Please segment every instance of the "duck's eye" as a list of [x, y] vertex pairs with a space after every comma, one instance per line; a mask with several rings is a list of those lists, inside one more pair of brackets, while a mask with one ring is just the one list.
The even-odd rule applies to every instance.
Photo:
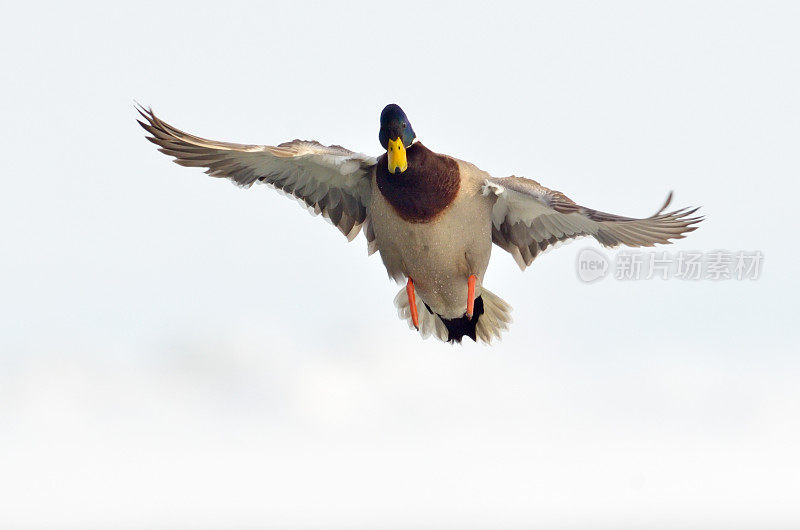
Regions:
[[406, 129], [406, 123], [403, 123], [402, 126], [403, 129]]

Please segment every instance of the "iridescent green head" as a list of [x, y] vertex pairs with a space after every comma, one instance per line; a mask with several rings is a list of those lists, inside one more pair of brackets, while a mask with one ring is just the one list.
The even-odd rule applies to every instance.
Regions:
[[388, 160], [388, 168], [390, 173], [403, 173], [407, 168], [406, 148], [410, 147], [416, 136], [404, 111], [397, 104], [389, 104], [383, 110], [380, 117], [380, 125], [379, 140], [382, 146], [387, 150]]

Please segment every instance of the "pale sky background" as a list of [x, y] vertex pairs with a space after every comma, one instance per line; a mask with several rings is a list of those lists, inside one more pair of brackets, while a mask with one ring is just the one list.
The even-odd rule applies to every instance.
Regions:
[[[7, 5], [0, 21], [2, 140], [0, 210], [0, 528], [670, 528], [797, 527], [800, 523], [800, 332], [796, 320], [800, 253], [792, 235], [800, 190], [800, 4], [771, 2], [452, 4], [368, 3], [351, 5], [156, 3], [121, 8], [107, 4]], [[377, 255], [368, 258], [363, 237], [349, 244], [335, 229], [264, 186], [245, 190], [172, 163], [147, 142], [135, 121], [134, 98], [182, 129], [217, 139], [262, 144], [307, 137], [378, 155], [378, 116], [385, 103], [400, 103], [427, 147], [471, 161], [494, 174], [530, 176], [588, 206], [625, 215], [649, 216], [673, 188], [676, 206], [701, 205], [708, 218], [700, 229], [668, 250], [760, 250], [766, 256], [761, 280], [740, 282], [614, 281], [585, 285], [575, 277], [575, 258], [592, 240], [575, 241], [539, 258], [524, 274], [497, 248], [485, 284], [514, 306], [514, 324], [501, 343], [491, 347], [423, 342], [398, 319], [392, 300], [399, 287], [389, 281]]]

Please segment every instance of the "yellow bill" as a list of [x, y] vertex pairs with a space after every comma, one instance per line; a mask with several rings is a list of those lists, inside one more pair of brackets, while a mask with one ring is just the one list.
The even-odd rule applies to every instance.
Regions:
[[408, 164], [407, 163], [406, 150], [400, 137], [395, 140], [388, 140], [387, 152], [388, 154], [388, 169], [390, 173], [395, 173], [398, 168], [400, 173], [401, 173], [407, 169]]

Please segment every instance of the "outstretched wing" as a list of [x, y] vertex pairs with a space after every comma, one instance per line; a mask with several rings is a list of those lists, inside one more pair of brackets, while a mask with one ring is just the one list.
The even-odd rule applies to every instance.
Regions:
[[697, 209], [685, 209], [663, 213], [671, 201], [671, 192], [661, 209], [651, 217], [641, 219], [629, 218], [601, 212], [578, 205], [560, 192], [551, 190], [530, 179], [513, 177], [487, 179], [483, 188], [483, 194], [497, 196], [492, 212], [492, 232], [493, 242], [510, 253], [523, 271], [538, 255], [555, 243], [583, 236], [592, 236], [605, 247], [614, 247], [622, 244], [633, 247], [653, 246], [658, 243], [666, 244], [696, 229], [703, 217], [690, 217]]
[[316, 214], [320, 213], [327, 218], [350, 240], [357, 235], [366, 217], [366, 211], [370, 198], [371, 171], [377, 159], [336, 146], [325, 146], [315, 141], [296, 140], [275, 146], [246, 145], [208, 140], [181, 131], [156, 117], [151, 109], [137, 108], [145, 120], [138, 123], [151, 135], [146, 138], [160, 147], [159, 151], [174, 158], [176, 163], [185, 166], [206, 168], [206, 173], [214, 177], [224, 177], [243, 187], [249, 187], [255, 182], [266, 183], [302, 201]]

